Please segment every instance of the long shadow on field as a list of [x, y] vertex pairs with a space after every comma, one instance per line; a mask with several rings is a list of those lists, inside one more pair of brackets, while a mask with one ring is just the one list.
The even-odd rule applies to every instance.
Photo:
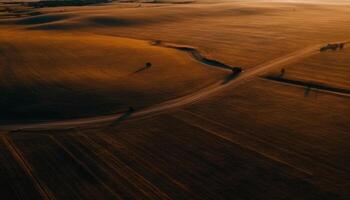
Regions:
[[150, 68], [149, 66], [144, 66], [146, 67], [143, 67], [133, 72], [133, 74], [139, 73], [146, 70]]
[[[54, 17], [41, 16], [41, 18], [35, 19], [36, 20], [30, 18], [19, 22], [17, 23], [26, 23], [26, 25], [35, 25], [37, 26], [32, 26], [27, 28], [27, 29], [32, 30], [71, 30], [89, 27], [92, 26], [96, 26], [117, 27], [124, 27], [141, 25], [157, 23], [157, 21], [153, 20], [131, 19], [116, 18], [108, 17], [92, 17], [84, 19], [78, 23], [66, 22], [59, 22], [63, 20], [57, 19], [52, 18]], [[47, 23], [49, 22], [56, 22], [54, 23]], [[42, 18], [45, 17], [47, 18]], [[55, 20], [57, 21], [52, 21]]]
[[99, 25], [108, 26], [128, 26], [141, 25], [157, 23], [157, 21], [156, 20], [146, 19], [135, 19], [120, 18], [104, 16], [94, 16], [86, 19], [84, 20], [88, 23], [91, 23]]
[[46, 15], [30, 17], [18, 20], [16, 23], [16, 24], [23, 25], [34, 25], [43, 24], [60, 21], [66, 19], [70, 18], [72, 16], [70, 15], [63, 15], [59, 14], [61, 15]]
[[239, 73], [233, 73], [229, 74], [229, 75], [225, 77], [224, 82], [223, 80], [222, 85], [229, 83], [229, 82], [239, 76]]
[[144, 94], [131, 90], [118, 88], [118, 92], [113, 92], [114, 88], [109, 88], [105, 90], [100, 89], [96, 90], [89, 90], [89, 88], [82, 87], [78, 87], [56, 84], [38, 84], [27, 86], [21, 85], [0, 87], [0, 123], [13, 121], [20, 122], [47, 120], [66, 119], [95, 116], [102, 114], [110, 114], [121, 111], [121, 108], [126, 106], [124, 103], [124, 97], [128, 96], [132, 99]]

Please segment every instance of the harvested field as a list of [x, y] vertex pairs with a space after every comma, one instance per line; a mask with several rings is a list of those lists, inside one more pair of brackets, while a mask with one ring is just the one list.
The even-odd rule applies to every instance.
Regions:
[[[276, 198], [282, 196], [286, 196], [298, 199], [309, 199], [321, 197], [327, 199], [337, 199], [337, 195], [322, 190], [309, 182], [311, 177], [303, 172], [266, 157], [256, 152], [217, 136], [207, 131], [177, 119], [171, 116], [160, 116], [160, 118], [143, 120], [114, 129], [104, 130], [94, 130], [74, 132], [47, 132], [36, 135], [30, 132], [12, 135], [13, 140], [25, 156], [40, 178], [42, 184], [46, 186], [50, 192], [59, 198], [68, 198], [72, 196], [78, 198], [91, 199], [95, 196], [106, 198], [110, 195], [115, 194], [115, 198], [151, 199], [206, 198], [228, 198], [232, 197], [257, 199]], [[167, 128], [162, 128], [164, 124], [173, 124], [177, 123], [177, 127]], [[59, 186], [66, 180], [68, 175], [70, 181], [66, 184], [67, 188]], [[261, 192], [250, 193], [251, 186]], [[38, 161], [37, 157], [48, 160], [44, 163]], [[88, 193], [82, 193], [86, 188], [90, 188]], [[56, 171], [41, 170], [39, 169], [52, 169]], [[109, 188], [112, 190], [106, 191], [102, 188]], [[61, 196], [62, 190], [66, 196]], [[152, 130], [151, 126], [158, 128]], [[64, 169], [70, 170], [62, 173]], [[134, 132], [129, 132], [131, 127]], [[256, 176], [260, 177], [257, 181]], [[47, 178], [48, 174], [52, 174]]]
[[[333, 52], [326, 52], [318, 54], [306, 59], [296, 63], [289, 65], [285, 66], [285, 72], [283, 78], [301, 81], [311, 82], [316, 83], [323, 84], [342, 89], [350, 89], [350, 69], [349, 65], [350, 59], [350, 49], [345, 44], [345, 49]], [[280, 68], [268, 74], [271, 76], [280, 76]]]
[[[210, 130], [210, 123], [219, 130], [213, 129], [225, 137], [232, 138], [240, 144], [247, 144], [261, 153], [271, 156], [293, 167], [308, 172], [311, 176], [322, 177], [324, 184], [329, 183], [327, 187], [336, 186], [332, 189], [347, 191], [349, 184], [347, 177], [349, 160], [345, 158], [349, 151], [347, 141], [349, 137], [349, 115], [350, 109], [349, 98], [322, 92], [311, 90], [306, 98], [304, 88], [281, 84], [261, 79], [252, 82], [235, 90], [228, 90], [224, 93], [214, 98], [192, 106], [186, 109], [185, 121], [195, 125], [197, 116], [202, 123], [198, 125]], [[235, 132], [242, 136], [236, 136]]]
[[[0, 2], [0, 199], [63, 199], [181, 199], [294, 200], [350, 200], [350, 144], [350, 65], [350, 22], [349, 2], [341, 0], [267, 0], [221, 1], [207, 0], [188, 1], [184, 0], [116, 1], [104, 4], [92, 4], [84, 6], [62, 6], [62, 3], [77, 5], [85, 2], [51, 2], [38, 8], [27, 3], [13, 2]], [[323, 46], [329, 51], [319, 51]]]
[[[14, 36], [8, 37], [14, 32], [3, 32], [0, 40], [1, 44], [0, 50], [4, 58], [0, 60], [1, 79], [0, 104], [1, 113], [0, 120], [14, 120], [57, 119], [99, 115], [126, 111], [129, 106], [140, 108], [190, 93], [224, 78], [228, 72], [218, 71], [196, 61], [184, 52], [166, 48], [152, 46], [146, 41], [135, 40], [123, 38], [89, 35], [80, 35], [78, 40], [75, 34], [48, 34], [40, 32], [30, 33], [33, 37], [28, 40], [25, 33], [18, 33]], [[147, 62], [153, 63], [153, 67], [145, 68]], [[132, 59], [128, 58], [133, 55]]]
[[0, 148], [0, 161], [1, 165], [0, 169], [1, 191], [0, 189], [1, 194], [1, 198], [6, 199], [39, 199], [43, 198], [39, 187], [37, 187], [35, 180], [31, 175], [27, 168], [25, 167], [21, 161], [21, 159], [8, 141], [8, 137], [5, 133], [1, 133]]
[[209, 58], [219, 60], [228, 65], [249, 68], [296, 50], [303, 46], [313, 44], [321, 44], [334, 41], [340, 41], [348, 39], [346, 32], [350, 32], [350, 27], [346, 21], [350, 16], [345, 6], [329, 5], [325, 6], [314, 4], [254, 2], [228, 2], [212, 4], [204, 3], [173, 5], [161, 4], [148, 4], [144, 7], [132, 7], [119, 9], [118, 5], [77, 8], [67, 8], [62, 12], [57, 12], [62, 9], [42, 9], [41, 12], [46, 13], [37, 19], [58, 15], [69, 16], [65, 19], [47, 23], [39, 23], [27, 24], [24, 28], [38, 30], [81, 31], [106, 35], [113, 35], [151, 40], [159, 40], [197, 47]]

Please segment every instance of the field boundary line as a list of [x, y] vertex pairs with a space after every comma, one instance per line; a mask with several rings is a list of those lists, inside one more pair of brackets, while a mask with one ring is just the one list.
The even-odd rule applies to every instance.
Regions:
[[[290, 168], [300, 172], [308, 176], [313, 176], [313, 173], [308, 171], [304, 169], [301, 169], [295, 166], [277, 158], [263, 153], [257, 151], [253, 148], [249, 147], [248, 145], [244, 145], [239, 143], [228, 137], [209, 129], [197, 124], [189, 124], [202, 130], [218, 137], [230, 143], [240, 147], [240, 148], [245, 149], [256, 154], [273, 161], [289, 167]], [[184, 120], [178, 117], [174, 116], [175, 118], [180, 120], [186, 123]]]
[[310, 91], [316, 91], [321, 92], [326, 94], [330, 94], [339, 96], [346, 97], [350, 98], [350, 90], [346, 89], [341, 89], [329, 86], [321, 86], [323, 85], [318, 86], [315, 84], [305, 82], [297, 80], [281, 78], [277, 77], [258, 77], [261, 79], [267, 81], [269, 81], [281, 84], [282, 85], [294, 86], [294, 87], [310, 89]]
[[3, 140], [5, 144], [8, 148], [12, 155], [21, 167], [25, 172], [32, 180], [33, 181], [35, 186], [43, 197], [45, 199], [49, 200], [53, 200], [55, 199], [49, 190], [40, 182], [39, 178], [38, 178], [34, 175], [32, 167], [31, 167], [23, 156], [20, 152], [20, 151], [16, 146], [13, 141], [8, 134], [7, 136], [2, 136], [2, 140]]
[[91, 174], [92, 177], [106, 189], [114, 196], [119, 199], [123, 199], [118, 195], [108, 186], [94, 174], [92, 170], [85, 165], [87, 164], [84, 163], [79, 159], [64, 146], [61, 142], [57, 141], [55, 137], [51, 135], [50, 134], [50, 139], [66, 152], [73, 160], [90, 174]]

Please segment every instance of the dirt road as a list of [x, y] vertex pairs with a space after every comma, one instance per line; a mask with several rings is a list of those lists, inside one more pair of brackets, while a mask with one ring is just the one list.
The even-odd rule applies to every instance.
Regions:
[[[279, 68], [283, 66], [294, 62], [318, 53], [321, 45], [313, 45], [278, 58], [244, 71], [238, 76], [228, 82], [220, 81], [196, 92], [185, 96], [164, 102], [135, 112], [129, 113], [128, 119], [130, 119], [157, 114], [191, 104], [210, 96], [229, 87], [235, 87], [256, 77], [267, 71], [275, 68]], [[4, 125], [0, 126], [0, 130], [10, 131], [23, 130], [42, 130], [65, 129], [80, 127], [110, 123], [112, 123], [119, 120], [127, 115], [127, 113], [119, 113], [121, 114], [98, 116], [99, 117], [84, 118], [68, 120], [54, 121], [37, 123], [27, 124], [18, 124]]]

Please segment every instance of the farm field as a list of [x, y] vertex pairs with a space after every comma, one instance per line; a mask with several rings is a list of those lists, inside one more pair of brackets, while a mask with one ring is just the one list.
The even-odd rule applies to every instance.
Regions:
[[[347, 179], [347, 166], [349, 161], [345, 155], [349, 151], [347, 142], [349, 135], [349, 117], [350, 107], [348, 98], [318, 91], [311, 90], [305, 97], [305, 88], [275, 83], [267, 80], [260, 79], [251, 82], [235, 90], [227, 91], [223, 100], [223, 94], [210, 100], [204, 101], [185, 109], [184, 113], [179, 118], [191, 124], [198, 124], [198, 126], [215, 132], [223, 137], [231, 139], [239, 144], [247, 146], [273, 159], [279, 160], [287, 165], [305, 172], [326, 182], [330, 183], [337, 189], [347, 190], [349, 183]], [[286, 115], [279, 114], [284, 112]]]
[[[242, 199], [249, 198], [261, 199], [285, 196], [294, 199], [342, 199], [335, 193], [325, 190], [311, 181], [320, 181], [305, 172], [268, 157], [247, 147], [243, 143], [237, 144], [213, 134], [195, 124], [188, 123], [173, 116], [164, 115], [157, 117], [123, 125], [117, 129], [59, 132], [50, 132], [13, 134], [11, 137], [33, 170], [34, 176], [38, 177], [41, 187], [45, 188], [48, 193], [59, 199], [64, 198], [70, 199], [71, 197], [89, 199], [95, 197], [116, 199], [121, 198], [143, 199], [214, 198], [224, 199], [234, 196]], [[171, 128], [166, 126], [171, 124], [177, 124]], [[68, 179], [70, 185], [63, 186]], [[257, 192], [251, 193], [251, 186]]]
[[[320, 84], [324, 84], [338, 88], [350, 89], [350, 80], [349, 78], [350, 74], [350, 70], [349, 65], [350, 59], [349, 55], [350, 53], [350, 49], [348, 48], [346, 49], [334, 52], [326, 52], [315, 55], [304, 60], [300, 62], [291, 64], [284, 67], [286, 71], [283, 77], [287, 79], [298, 80], [306, 82], [312, 82]], [[269, 76], [277, 76], [281, 75], [280, 71], [276, 70], [270, 73]]]
[[[106, 3], [77, 2], [85, 6], [58, 6], [60, 2], [43, 3], [36, 7], [24, 2], [0, 4], [0, 199], [63, 199], [155, 199], [320, 200], [350, 200], [350, 130], [350, 3], [342, 0], [243, 0], [200, 0], [196, 1], [178, 0], [147, 1], [114, 1]], [[322, 46], [345, 43], [341, 50], [320, 52]], [[76, 2], [63, 2], [68, 5]]]
[[324, 6], [317, 4], [281, 3], [257, 2], [232, 2], [181, 4], [144, 4], [140, 7], [134, 4], [127, 4], [121, 9], [119, 5], [82, 7], [48, 8], [38, 9], [44, 14], [28, 18], [24, 24], [22, 19], [6, 19], [3, 24], [20, 24], [19, 28], [32, 30], [57, 31], [73, 31], [86, 32], [105, 35], [111, 35], [150, 40], [159, 40], [197, 47], [203, 54], [210, 58], [214, 58], [230, 65], [250, 68], [301, 48], [307, 45], [322, 44], [329, 42], [347, 40], [350, 26], [347, 22], [350, 15], [346, 7], [330, 4]]
[[[144, 41], [114, 37], [88, 35], [62, 34], [35, 32], [30, 32], [31, 38], [26, 37], [28, 32], [0, 32], [1, 52], [4, 59], [0, 60], [1, 79], [0, 102], [1, 113], [0, 118], [5, 121], [9, 120], [44, 119], [67, 118], [124, 112], [130, 106], [140, 108], [184, 95], [216, 82], [229, 74], [222, 70], [216, 70], [211, 67], [194, 61], [187, 53], [167, 48], [151, 46], [148, 41]], [[148, 67], [144, 65], [149, 62], [154, 66]]]
[[[82, 31], [101, 34], [122, 36], [143, 39], [158, 39], [197, 47], [209, 56], [227, 62], [228, 64], [249, 67], [282, 55], [291, 50], [296, 50], [301, 45], [328, 42], [336, 38], [347, 39], [346, 31], [350, 29], [345, 20], [349, 15], [344, 8], [332, 5], [327, 5], [327, 9], [318, 5], [299, 6], [294, 4], [249, 3], [192, 4], [169, 5], [165, 4], [157, 5], [147, 4], [143, 7], [136, 7], [132, 4], [121, 9], [119, 5], [101, 6], [89, 6], [85, 7], [45, 8], [38, 10], [43, 15], [33, 16], [25, 20], [21, 19], [10, 19], [2, 21], [4, 25], [9, 24], [14, 25], [19, 23], [21, 28], [40, 30]], [[337, 15], [332, 15], [332, 7], [337, 10]], [[271, 54], [265, 55], [266, 50]]]

